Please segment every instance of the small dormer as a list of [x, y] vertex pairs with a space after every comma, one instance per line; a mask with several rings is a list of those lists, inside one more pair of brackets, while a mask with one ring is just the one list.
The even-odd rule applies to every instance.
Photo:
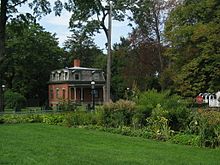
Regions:
[[81, 67], [80, 64], [80, 60], [74, 60], [72, 63], [74, 66], [68, 68], [66, 67], [67, 68], [52, 71], [50, 77], [50, 81], [54, 82], [52, 81], [58, 82], [60, 83], [64, 81], [73, 82], [75, 81], [80, 82], [88, 82], [93, 80], [99, 82], [104, 82], [105, 80], [104, 75], [102, 71], [102, 70], [95, 68], [89, 68]]
[[75, 71], [71, 73], [73, 73], [73, 78], [76, 82], [77, 81], [81, 80], [81, 75], [79, 71]]

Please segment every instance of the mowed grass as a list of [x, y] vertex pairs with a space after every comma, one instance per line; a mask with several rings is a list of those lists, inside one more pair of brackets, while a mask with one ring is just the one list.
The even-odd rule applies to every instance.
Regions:
[[42, 124], [18, 124], [16, 125], [0, 125], [0, 164], [18, 164], [22, 165], [29, 164], [27, 165], [40, 164], [45, 165], [49, 164], [54, 165], [61, 165], [65, 164], [76, 165], [87, 165], [91, 164], [98, 165], [119, 164], [132, 165], [141, 164], [146, 165], [157, 164], [161, 165], [165, 164], [174, 165], [181, 164], [186, 165], [191, 164], [202, 165], [200, 164], [209, 165], [220, 165], [220, 149], [214, 149], [196, 148], [188, 146], [176, 145], [163, 142], [158, 142], [139, 138], [129, 137], [97, 131], [75, 128], [69, 128], [58, 126], [53, 126]]

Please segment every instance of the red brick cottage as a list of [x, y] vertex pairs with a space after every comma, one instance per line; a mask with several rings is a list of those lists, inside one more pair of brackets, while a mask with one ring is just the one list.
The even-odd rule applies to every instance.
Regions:
[[86, 104], [92, 104], [92, 89], [91, 82], [95, 82], [94, 95], [94, 99], [96, 104], [102, 104], [104, 99], [105, 83], [105, 79], [102, 70], [95, 68], [90, 68], [80, 67], [80, 60], [74, 60], [74, 67], [67, 68], [55, 70], [51, 72], [49, 83], [49, 105], [53, 108], [57, 107], [61, 102], [70, 102]]

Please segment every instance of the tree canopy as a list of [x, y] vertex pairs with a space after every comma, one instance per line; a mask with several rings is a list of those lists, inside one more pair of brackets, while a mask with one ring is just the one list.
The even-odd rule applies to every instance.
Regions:
[[[69, 59], [68, 63], [70, 64], [73, 59], [80, 59], [81, 63], [81, 66], [90, 67], [96, 67], [98, 63], [103, 63], [99, 61], [103, 56], [103, 60], [105, 57], [101, 49], [100, 49], [95, 45], [94, 40], [90, 37], [85, 35], [81, 35], [80, 31], [79, 33], [73, 33], [70, 37], [69, 36], [67, 41], [66, 39], [64, 46], [65, 50], [69, 52]], [[104, 69], [102, 64], [98, 66], [100, 66]]]
[[216, 0], [187, 0], [180, 5], [171, 13], [167, 22], [166, 23], [165, 33], [169, 47], [167, 54], [173, 63], [172, 69], [174, 73], [173, 79], [175, 84], [176, 90], [181, 94], [185, 96], [194, 96], [201, 92], [216, 92], [220, 88], [219, 84], [220, 80], [220, 37], [219, 39], [220, 33], [220, 1]]
[[31, 99], [33, 98], [38, 99], [45, 100], [47, 96], [47, 83], [51, 70], [64, 66], [62, 65], [64, 57], [64, 51], [60, 48], [59, 48], [57, 39], [54, 34], [45, 31], [43, 27], [42, 27], [33, 20], [24, 20], [20, 18], [13, 19], [10, 23], [7, 24], [6, 32], [7, 30], [6, 47], [6, 59], [3, 64], [3, 68], [5, 71], [4, 75], [7, 85], [7, 87], [22, 94], [26, 96], [27, 99]]
[[[95, 32], [99, 34], [100, 30], [104, 30], [105, 33], [108, 38], [108, 29], [105, 23], [106, 20], [109, 12], [109, 7], [107, 4], [108, 1], [104, 0], [95, 0], [91, 1], [81, 0], [72, 0], [64, 3], [60, 2], [62, 1], [57, 1], [54, 8], [56, 12], [57, 16], [61, 14], [63, 8], [72, 13], [72, 15], [70, 19], [70, 27], [73, 32], [78, 31], [79, 29], [83, 32], [81, 33], [89, 36], [93, 36]], [[113, 19], [121, 21], [123, 20], [125, 15], [124, 16], [125, 6], [124, 8], [125, 1], [110, 0], [112, 4], [113, 8], [112, 12], [113, 10], [112, 16], [113, 14]]]
[[[13, 18], [14, 14], [18, 12], [17, 7], [21, 6], [23, 4], [28, 3], [28, 0], [1, 0], [0, 3], [0, 71], [1, 69], [0, 76], [0, 111], [4, 111], [3, 100], [3, 93], [2, 88], [3, 80], [2, 73], [4, 72], [3, 67], [3, 65], [2, 65], [6, 59], [6, 51], [5, 53], [6, 47], [6, 24], [9, 19]], [[45, 0], [34, 0], [30, 2], [29, 5], [33, 10], [35, 15], [39, 17], [40, 17], [51, 12], [50, 5], [49, 1]], [[23, 15], [22, 13], [21, 16]]]

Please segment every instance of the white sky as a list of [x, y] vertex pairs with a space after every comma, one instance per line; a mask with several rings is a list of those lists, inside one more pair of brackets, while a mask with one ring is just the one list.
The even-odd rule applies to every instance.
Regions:
[[[64, 10], [63, 9], [61, 16], [55, 16], [54, 12], [53, 12], [50, 14], [41, 18], [38, 22], [44, 27], [46, 31], [48, 31], [52, 33], [56, 33], [59, 42], [59, 46], [61, 46], [62, 47], [65, 40], [67, 40], [67, 37], [72, 35], [68, 28], [69, 26], [69, 20], [71, 15], [72, 14], [68, 12]], [[119, 43], [120, 41], [120, 37], [127, 37], [128, 33], [131, 32], [131, 27], [128, 26], [128, 21], [123, 22], [113, 21], [112, 24], [112, 45], [115, 43]], [[98, 46], [106, 52], [105, 48], [106, 38], [104, 32], [95, 35], [94, 40], [97, 45]], [[30, 12], [30, 9], [25, 5], [24, 5], [20, 8], [19, 12], [23, 13], [26, 12]], [[52, 7], [54, 3], [54, 0], [50, 0]], [[65, 0], [60, 0], [63, 1]]]
[[[54, 15], [54, 13], [53, 13], [42, 18], [39, 22], [46, 30], [47, 31], [54, 33], [56, 33], [58, 38], [59, 38], [59, 45], [62, 46], [67, 37], [71, 35], [71, 33], [68, 28], [69, 24], [69, 19], [71, 15], [71, 14], [65, 11], [63, 11], [60, 17]], [[127, 37], [127, 34], [131, 31], [131, 27], [127, 26], [128, 22], [128, 21], [123, 22], [113, 21], [112, 24], [112, 44], [117, 43], [120, 41], [120, 37]], [[105, 48], [106, 38], [104, 32], [103, 32], [99, 34], [96, 34], [95, 38], [95, 42], [99, 47], [103, 49]]]

